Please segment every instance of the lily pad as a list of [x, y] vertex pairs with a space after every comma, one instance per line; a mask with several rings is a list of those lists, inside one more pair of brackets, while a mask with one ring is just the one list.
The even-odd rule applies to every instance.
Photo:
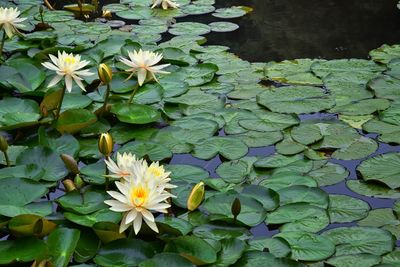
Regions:
[[357, 170], [360, 171], [364, 180], [367, 181], [373, 180], [382, 182], [388, 186], [392, 189], [400, 188], [400, 183], [398, 178], [399, 174], [400, 166], [400, 153], [386, 153], [388, 154], [379, 155], [375, 157], [366, 160], [360, 164]]
[[257, 102], [261, 105], [275, 112], [286, 113], [296, 113], [296, 114], [317, 112], [331, 108], [335, 103], [333, 99], [320, 88], [307, 86], [295, 86], [297, 87], [287, 86], [289, 87], [270, 88], [257, 96]]

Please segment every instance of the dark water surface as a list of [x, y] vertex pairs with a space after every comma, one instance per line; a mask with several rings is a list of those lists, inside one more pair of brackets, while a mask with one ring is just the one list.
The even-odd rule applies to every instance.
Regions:
[[400, 10], [396, 8], [398, 0], [216, 0], [216, 7], [225, 7], [233, 5], [246, 5], [255, 8], [251, 14], [232, 21], [240, 25], [240, 29], [230, 33], [217, 33], [209, 35], [209, 43], [229, 46], [232, 52], [249, 61], [260, 62], [299, 58], [323, 58], [327, 59], [342, 58], [366, 58], [369, 51], [380, 46], [385, 43], [390, 44], [400, 43]]

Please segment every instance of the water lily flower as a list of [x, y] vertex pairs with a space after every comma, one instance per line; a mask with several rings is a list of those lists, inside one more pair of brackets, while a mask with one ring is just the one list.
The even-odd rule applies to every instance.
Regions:
[[178, 8], [179, 6], [180, 5], [176, 3], [171, 0], [153, 0], [153, 4], [151, 8], [153, 8], [157, 6], [159, 6], [161, 5], [164, 10], [168, 9], [169, 7], [174, 8]]
[[158, 162], [153, 162], [146, 170], [144, 177], [145, 181], [149, 182], [150, 181], [155, 181], [158, 186], [164, 187], [168, 189], [175, 188], [176, 186], [169, 183], [171, 180], [170, 176], [169, 178], [170, 172], [166, 172], [163, 166], [158, 164], [160, 163]]
[[110, 210], [117, 212], [125, 212], [121, 222], [119, 230], [120, 233], [124, 232], [132, 224], [134, 231], [137, 235], [141, 228], [143, 220], [152, 230], [158, 233], [158, 229], [152, 211], [154, 212], [167, 213], [167, 209], [172, 205], [165, 203], [167, 199], [174, 196], [164, 190], [160, 191], [155, 182], [148, 183], [141, 179], [130, 179], [129, 182], [122, 183], [117, 181], [115, 183], [119, 191], [107, 191], [107, 193], [115, 199], [103, 201], [110, 206]]
[[136, 159], [136, 156], [129, 153], [122, 153], [124, 154], [117, 153], [117, 160], [116, 164], [111, 158], [104, 159], [108, 169], [112, 173], [110, 177], [118, 178], [122, 178], [129, 181], [129, 177], [135, 176], [142, 177], [144, 172], [143, 165], [143, 159]]
[[158, 81], [155, 75], [157, 73], [167, 74], [170, 72], [163, 71], [161, 70], [171, 65], [169, 64], [155, 65], [164, 57], [160, 54], [149, 51], [142, 51], [141, 49], [138, 51], [132, 51], [134, 52], [129, 51], [128, 53], [129, 59], [122, 57], [120, 59], [121, 62], [130, 67], [130, 68], [125, 71], [132, 72], [128, 79], [129, 79], [137, 72], [138, 83], [141, 87], [149, 73], [154, 80]]
[[15, 32], [18, 32], [18, 28], [23, 28], [24, 26], [25, 25], [21, 24], [19, 24], [27, 19], [25, 18], [18, 18], [19, 14], [20, 16], [20, 10], [19, 12], [17, 8], [6, 8], [0, 7], [0, 27], [4, 30], [6, 35], [10, 38], [14, 35]]
[[65, 85], [68, 92], [72, 92], [72, 81], [74, 80], [79, 87], [84, 91], [86, 91], [84, 86], [81, 81], [84, 80], [79, 76], [89, 76], [95, 74], [87, 70], [81, 70], [90, 63], [89, 61], [83, 60], [82, 61], [80, 55], [74, 55], [71, 53], [69, 54], [64, 51], [62, 53], [58, 50], [58, 57], [52, 56], [54, 55], [49, 55], [52, 62], [46, 62], [41, 64], [47, 68], [56, 72], [57, 74], [50, 82], [47, 87], [52, 87], [62, 80], [62, 78], [65, 78]]

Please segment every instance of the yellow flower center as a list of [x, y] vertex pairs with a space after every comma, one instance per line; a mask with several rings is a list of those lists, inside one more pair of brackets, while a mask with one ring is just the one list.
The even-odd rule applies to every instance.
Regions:
[[131, 198], [132, 202], [135, 206], [140, 207], [146, 203], [149, 196], [149, 192], [148, 189], [144, 188], [141, 186], [134, 188], [133, 189], [131, 193]]
[[150, 166], [148, 169], [148, 172], [152, 174], [157, 177], [158, 177], [162, 176], [164, 172], [162, 168], [154, 166]]
[[73, 64], [77, 63], [76, 62], [76, 61], [75, 57], [69, 56], [68, 56], [64, 58], [64, 62], [70, 65]]

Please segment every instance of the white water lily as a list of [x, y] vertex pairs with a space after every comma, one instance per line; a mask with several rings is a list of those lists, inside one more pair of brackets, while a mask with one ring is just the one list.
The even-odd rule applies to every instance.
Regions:
[[20, 16], [20, 10], [19, 12], [17, 8], [6, 8], [0, 7], [0, 27], [5, 31], [6, 35], [10, 38], [14, 35], [15, 32], [18, 32], [18, 28], [23, 28], [24, 26], [25, 25], [21, 24], [19, 24], [27, 19], [25, 18], [18, 18], [19, 14]]
[[85, 92], [85, 88], [82, 82], [83, 79], [79, 76], [89, 76], [95, 74], [87, 70], [81, 70], [90, 63], [89, 61], [83, 60], [82, 61], [80, 55], [74, 55], [71, 53], [69, 54], [64, 51], [62, 53], [58, 50], [58, 57], [52, 56], [54, 55], [49, 55], [52, 62], [46, 62], [41, 64], [47, 68], [56, 72], [58, 74], [49, 82], [48, 87], [54, 86], [64, 78], [65, 78], [65, 85], [68, 92], [72, 92], [72, 81], [74, 80], [79, 87]]
[[180, 5], [176, 3], [171, 0], [153, 0], [153, 5], [150, 7], [153, 8], [157, 6], [163, 6], [161, 7], [165, 10], [169, 8], [169, 7], [174, 8], [178, 8], [179, 6]]
[[146, 183], [154, 183], [159, 190], [175, 188], [176, 186], [168, 183], [172, 180], [169, 176], [171, 172], [166, 172], [163, 166], [158, 163], [160, 162], [154, 162], [149, 165], [145, 160], [141, 159], [137, 159], [136, 156], [129, 153], [122, 153], [124, 154], [117, 153], [117, 158], [115, 163], [111, 158], [104, 159], [110, 173], [109, 177], [122, 178], [122, 182], [130, 182], [130, 180], [142, 180]]
[[134, 173], [141, 177], [141, 173], [144, 173], [144, 170], [142, 170], [143, 163], [143, 159], [136, 159], [136, 156], [131, 154], [132, 153], [122, 153], [124, 154], [117, 153], [117, 162], [114, 162], [111, 158], [105, 159], [105, 162], [109, 170], [112, 174], [108, 176], [118, 178], [123, 178], [128, 181], [129, 181], [130, 177], [135, 175], [134, 174]]
[[159, 189], [154, 181], [149, 183], [144, 181], [143, 179], [131, 179], [127, 182], [122, 183], [120, 182], [115, 182], [119, 192], [115, 191], [107, 191], [107, 193], [115, 199], [103, 201], [110, 206], [110, 210], [117, 212], [125, 212], [121, 222], [119, 230], [120, 233], [124, 232], [132, 224], [134, 231], [137, 235], [141, 228], [143, 220], [152, 230], [158, 233], [158, 229], [152, 212], [167, 213], [167, 209], [172, 205], [165, 203], [167, 199], [174, 196], [163, 189], [159, 191]]
[[122, 57], [120, 59], [121, 62], [130, 67], [130, 68], [125, 71], [132, 72], [128, 79], [132, 77], [133, 74], [137, 73], [138, 82], [139, 86], [142, 86], [145, 80], [149, 73], [154, 80], [158, 81], [155, 75], [157, 73], [167, 74], [170, 72], [163, 71], [161, 70], [171, 65], [169, 64], [155, 65], [164, 57], [160, 54], [149, 51], [142, 51], [141, 49], [138, 51], [128, 52], [129, 59]]
[[160, 187], [164, 187], [168, 189], [175, 188], [176, 186], [168, 183], [172, 180], [171, 179], [170, 176], [169, 178], [170, 172], [166, 172], [163, 166], [158, 164], [160, 163], [158, 162], [154, 162], [149, 166], [146, 169], [144, 176], [145, 181], [149, 182], [150, 181], [155, 181], [158, 186]]

